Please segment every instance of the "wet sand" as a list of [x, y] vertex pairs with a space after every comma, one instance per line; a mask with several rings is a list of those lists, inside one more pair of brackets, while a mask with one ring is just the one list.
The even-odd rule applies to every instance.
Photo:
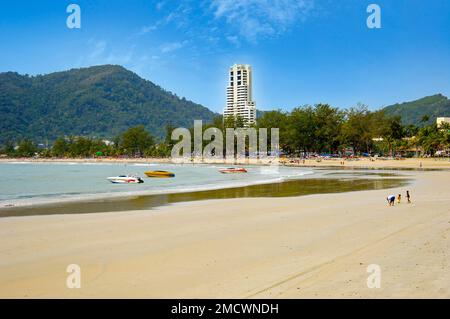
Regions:
[[[337, 193], [342, 192], [380, 189], [406, 185], [409, 181], [407, 177], [389, 173], [367, 173], [369, 177], [393, 177], [398, 176], [398, 178], [374, 178], [368, 179], [360, 178], [354, 179], [353, 176], [359, 174], [353, 173], [348, 176], [341, 171], [341, 178], [300, 179], [268, 184], [260, 184], [241, 187], [226, 188], [203, 191], [150, 195], [131, 197], [121, 197], [99, 200], [66, 202], [29, 206], [0, 208], [0, 217], [66, 214], [102, 213], [137, 210], [147, 210], [175, 203], [217, 199], [244, 198], [277, 197], [303, 196], [313, 194]], [[330, 178], [335, 173], [330, 173]]]
[[[176, 298], [218, 297], [267, 298], [343, 297], [348, 298], [389, 297], [450, 298], [450, 171], [445, 171], [412, 172], [414, 183], [388, 190], [384, 189], [294, 197], [222, 199], [182, 203], [145, 210], [98, 214], [83, 214], [11, 217], [0, 218], [0, 297], [59, 297], [78, 298], [109, 297]], [[81, 268], [81, 289], [69, 289], [66, 285], [66, 266], [77, 263]], [[372, 263], [381, 267], [381, 289], [368, 289], [367, 284], [367, 267]], [[408, 188], [411, 192], [413, 203], [388, 207], [385, 199], [388, 194], [405, 193]]]

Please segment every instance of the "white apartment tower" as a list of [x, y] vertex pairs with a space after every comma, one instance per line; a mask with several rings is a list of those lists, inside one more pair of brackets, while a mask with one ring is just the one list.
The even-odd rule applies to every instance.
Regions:
[[224, 118], [232, 116], [235, 117], [239, 116], [244, 119], [247, 125], [256, 124], [256, 106], [254, 101], [252, 101], [252, 70], [250, 65], [236, 64], [230, 67], [229, 76], [229, 84], [227, 88], [227, 103], [223, 114]]

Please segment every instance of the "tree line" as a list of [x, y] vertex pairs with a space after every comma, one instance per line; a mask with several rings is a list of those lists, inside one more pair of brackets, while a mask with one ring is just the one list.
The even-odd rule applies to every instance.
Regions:
[[28, 139], [21, 140], [16, 146], [11, 142], [7, 142], [0, 152], [10, 157], [32, 157], [37, 156], [41, 157], [70, 158], [79, 158], [102, 157], [104, 156], [115, 157], [125, 156], [130, 157], [166, 157], [170, 155], [170, 149], [168, 149], [165, 143], [157, 143], [154, 137], [141, 125], [130, 128], [122, 134], [116, 137], [112, 141], [96, 138], [82, 137], [61, 137], [55, 140], [51, 147], [40, 147]]
[[434, 155], [439, 151], [450, 150], [450, 126], [445, 124], [438, 128], [436, 124], [424, 125], [430, 119], [426, 116], [422, 117], [421, 125], [403, 125], [400, 116], [387, 116], [382, 110], [376, 111], [371, 111], [363, 105], [344, 110], [339, 109], [326, 104], [317, 104], [317, 105], [294, 108], [291, 112], [275, 111], [265, 112], [257, 123], [257, 127], [279, 127], [280, 137], [280, 147], [287, 155], [300, 156], [311, 153], [324, 154], [322, 153], [343, 155], [350, 153], [357, 155], [385, 155], [394, 156], [399, 153], [406, 156], [423, 155]]
[[[363, 105], [344, 110], [325, 104], [318, 104], [314, 106], [298, 107], [289, 112], [278, 110], [264, 112], [258, 119], [255, 129], [264, 128], [279, 128], [280, 148], [285, 155], [298, 157], [311, 154], [364, 155], [385, 155], [394, 156], [398, 154], [405, 156], [425, 155], [430, 156], [439, 155], [446, 151], [450, 150], [450, 127], [447, 123], [438, 128], [436, 124], [426, 125], [429, 120], [427, 116], [422, 117], [421, 125], [403, 125], [400, 117], [387, 116], [383, 111], [371, 111]], [[11, 157], [30, 157], [34, 156], [59, 158], [66, 157], [124, 156], [131, 157], [169, 157], [175, 141], [170, 140], [173, 128], [170, 124], [166, 128], [166, 135], [164, 140], [158, 141], [142, 126], [132, 127], [113, 139], [112, 143], [100, 139], [85, 137], [61, 137], [56, 140], [51, 147], [39, 147], [30, 140], [26, 139], [22, 140], [16, 145], [11, 142], [6, 142], [0, 152]], [[229, 117], [224, 119], [219, 116], [203, 126], [203, 131], [212, 126], [220, 129], [244, 127], [246, 122], [240, 117]]]
[[[308, 105], [295, 108], [291, 111], [276, 110], [263, 112], [259, 117], [256, 125], [250, 126], [256, 129], [267, 128], [269, 133], [271, 128], [279, 128], [279, 134], [280, 148], [285, 155], [295, 157], [300, 157], [312, 154], [353, 155], [369, 155], [392, 156], [398, 155], [409, 156], [431, 156], [450, 151], [450, 124], [444, 124], [438, 128], [436, 124], [427, 124], [430, 120], [428, 116], [424, 116], [418, 125], [403, 125], [400, 116], [388, 116], [383, 110], [375, 111], [370, 111], [367, 106], [360, 104], [358, 106], [343, 110], [326, 104], [318, 104], [313, 106]], [[217, 118], [211, 123], [203, 126], [203, 131], [212, 126], [222, 129], [244, 127], [245, 120], [239, 117]]]

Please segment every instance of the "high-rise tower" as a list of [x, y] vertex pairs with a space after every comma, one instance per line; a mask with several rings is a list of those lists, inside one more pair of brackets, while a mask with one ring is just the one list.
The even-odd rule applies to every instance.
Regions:
[[224, 118], [232, 116], [235, 117], [240, 116], [245, 121], [246, 125], [256, 124], [256, 106], [254, 101], [252, 101], [252, 70], [250, 65], [234, 64], [229, 71], [229, 80], [227, 90], [227, 103], [223, 114]]

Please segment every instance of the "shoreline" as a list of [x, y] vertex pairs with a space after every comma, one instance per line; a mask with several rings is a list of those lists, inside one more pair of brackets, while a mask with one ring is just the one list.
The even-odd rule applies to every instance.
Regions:
[[[414, 184], [391, 189], [277, 198], [243, 198], [193, 202], [159, 207], [154, 210], [119, 212], [112, 214], [85, 214], [34, 216], [0, 219], [0, 235], [3, 239], [0, 243], [0, 296], [4, 298], [206, 298], [450, 298], [450, 248], [449, 243], [450, 171], [414, 171]], [[79, 264], [82, 272], [82, 288], [69, 290], [65, 285], [67, 264]], [[381, 267], [381, 289], [367, 288], [367, 266], [375, 263]], [[402, 203], [389, 208], [385, 200], [387, 193], [404, 193], [407, 189], [412, 193], [412, 204]]]
[[62, 201], [24, 205], [6, 206], [0, 207], [0, 218], [31, 216], [77, 214], [109, 213], [120, 211], [131, 211], [152, 210], [172, 204], [185, 203], [200, 201], [222, 199], [250, 198], [293, 197], [312, 195], [353, 192], [378, 189], [387, 189], [409, 185], [414, 180], [406, 175], [397, 175], [385, 178], [383, 174], [374, 174], [378, 177], [351, 179], [326, 177], [318, 178], [284, 180], [282, 181], [252, 184], [244, 186], [234, 186], [192, 191], [184, 191], [149, 195], [135, 194], [117, 196], [109, 198], [105, 196], [92, 199], [69, 199]]
[[[195, 197], [190, 194], [225, 193], [220, 195], [216, 194], [214, 196], [232, 198], [242, 197], [237, 193], [241, 191], [246, 192], [254, 187], [269, 188], [282, 183], [299, 182], [311, 179], [324, 179], [329, 180], [347, 178], [346, 174], [356, 175], [355, 180], [361, 180], [361, 177], [372, 178], [408, 179], [408, 174], [400, 174], [396, 172], [405, 171], [423, 171], [444, 170], [446, 169], [428, 168], [416, 169], [405, 167], [401, 168], [377, 167], [368, 168], [364, 167], [345, 167], [323, 166], [319, 167], [307, 166], [286, 166], [279, 167], [289, 167], [304, 172], [298, 176], [310, 175], [313, 171], [322, 172], [333, 171], [326, 173], [322, 173], [317, 177], [300, 178], [302, 177], [268, 179], [253, 181], [244, 181], [237, 183], [211, 186], [185, 187], [162, 191], [158, 190], [133, 190], [133, 188], [118, 192], [108, 192], [69, 194], [63, 194], [45, 197], [6, 199], [0, 202], [0, 219], [4, 215], [11, 215], [13, 211], [25, 210], [29, 212], [35, 209], [41, 211], [46, 208], [53, 211], [58, 207], [62, 209], [78, 204], [94, 206], [99, 203], [105, 206], [113, 202], [148, 201], [149, 198], [163, 198], [162, 205], [170, 204], [173, 200], [166, 200], [165, 197], [182, 197], [186, 194], [190, 199]], [[73, 162], [69, 159], [63, 162], [57, 161], [29, 161], [25, 163], [37, 164], [60, 164], [69, 163], [73, 164], [94, 163], [101, 165], [106, 163], [84, 160]], [[170, 163], [170, 165], [182, 166], [186, 165], [194, 166], [211, 165], [198, 163], [188, 164]], [[251, 164], [247, 167], [270, 167], [270, 165]], [[25, 162], [7, 161], [12, 165], [19, 165]], [[236, 195], [230, 197], [226, 192], [235, 190]], [[256, 197], [272, 197], [271, 192], [266, 192], [266, 196], [257, 195]], [[302, 190], [291, 196], [306, 195]], [[333, 189], [328, 189], [328, 192], [321, 191], [317, 193], [334, 193]], [[125, 162], [110, 162], [113, 164], [124, 164]], [[151, 204], [149, 208], [159, 206]], [[147, 162], [148, 166], [156, 164]], [[389, 170], [394, 173], [383, 173]], [[311, 172], [303, 171], [311, 168]], [[137, 206], [130, 203], [129, 207]], [[122, 209], [125, 205], [119, 205]], [[134, 164], [134, 162], [126, 162], [127, 163]], [[379, 172], [369, 172], [372, 170]]]
[[[315, 159], [306, 159], [304, 164], [301, 159], [280, 159], [279, 165], [291, 167], [334, 168], [340, 167], [345, 168], [374, 168], [381, 169], [385, 168], [390, 169], [450, 169], [450, 158], [405, 158], [400, 160], [392, 159], [380, 159], [372, 160], [369, 158], [363, 158], [347, 159], [333, 158], [331, 159], [323, 159], [319, 161]], [[81, 163], [111, 163], [134, 164], [179, 164], [168, 158], [108, 158], [62, 158], [58, 159], [54, 158], [40, 158], [36, 159], [30, 158], [0, 158], [0, 163]], [[267, 159], [263, 160], [255, 159], [247, 159], [243, 161], [236, 161], [232, 164], [224, 161], [214, 160], [179, 163], [183, 165], [204, 164], [237, 165], [274, 165]]]

